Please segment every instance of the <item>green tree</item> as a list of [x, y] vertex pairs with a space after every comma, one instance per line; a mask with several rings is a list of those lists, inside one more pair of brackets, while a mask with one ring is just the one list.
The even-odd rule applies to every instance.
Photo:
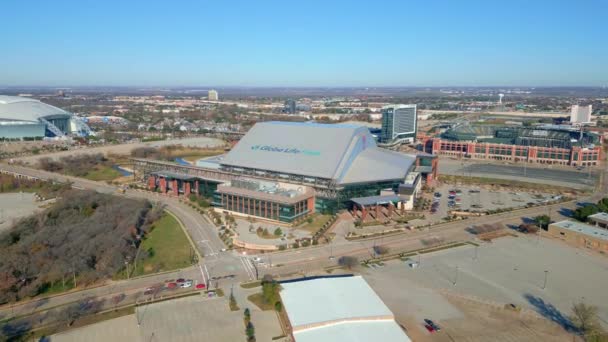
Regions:
[[577, 220], [584, 222], [587, 221], [588, 216], [595, 214], [599, 212], [599, 208], [595, 205], [591, 204], [589, 204], [582, 207], [577, 208], [574, 212], [573, 217]]
[[255, 329], [252, 323], [250, 321], [246, 326], [246, 331], [247, 341], [251, 342], [255, 341]]
[[281, 229], [282, 228], [277, 227], [274, 231], [273, 234], [276, 236], [281, 236], [283, 233]]
[[541, 215], [534, 217], [535, 224], [541, 228], [546, 230], [550, 222], [550, 217], [547, 215]]

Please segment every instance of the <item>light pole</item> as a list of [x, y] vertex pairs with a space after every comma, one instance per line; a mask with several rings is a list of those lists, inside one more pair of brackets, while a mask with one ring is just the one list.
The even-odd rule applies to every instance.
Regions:
[[455, 271], [455, 277], [453, 282], [453, 286], [455, 286], [457, 284], [458, 276], [458, 272], [459, 268], [460, 267], [456, 266]]
[[544, 273], [544, 281], [542, 289], [544, 290], [546, 288], [547, 280], [547, 276], [549, 271], [547, 270], [545, 270]]
[[476, 245], [475, 248], [475, 254], [473, 260], [477, 260], [478, 258], [478, 247], [480, 247]]

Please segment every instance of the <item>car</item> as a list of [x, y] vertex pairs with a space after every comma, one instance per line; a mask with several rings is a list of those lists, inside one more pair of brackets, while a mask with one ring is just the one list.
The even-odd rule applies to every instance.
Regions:
[[185, 282], [184, 282], [179, 285], [181, 289], [182, 288], [187, 288], [192, 287], [193, 283], [192, 281], [187, 281]]
[[144, 295], [150, 295], [154, 294], [154, 291], [152, 290], [146, 290], [145, 292], [144, 290]]
[[428, 332], [432, 333], [435, 332], [435, 331], [432, 326], [431, 326], [427, 324], [424, 325]]
[[178, 283], [182, 283], [186, 281], [184, 278], [180, 278], [175, 281]]
[[438, 331], [442, 330], [441, 329], [436, 323], [429, 319], [424, 319], [424, 321], [425, 323], [433, 328], [433, 330]]
[[206, 285], [201, 283], [198, 284], [194, 287], [197, 289], [205, 289], [206, 287]]
[[261, 260], [261, 258], [259, 257], [255, 257], [251, 259], [256, 262], [260, 262]]
[[438, 192], [435, 192], [434, 194], [434, 198], [435, 197], [439, 198], [442, 197], [442, 194]]
[[224, 252], [228, 251], [227, 250], [226, 248], [223, 248], [219, 251]]
[[334, 260], [335, 258], [335, 256], [331, 256], [330, 255], [329, 260]]
[[173, 289], [177, 288], [178, 284], [174, 282], [169, 282], [171, 283], [167, 283], [166, 286], [167, 289]]

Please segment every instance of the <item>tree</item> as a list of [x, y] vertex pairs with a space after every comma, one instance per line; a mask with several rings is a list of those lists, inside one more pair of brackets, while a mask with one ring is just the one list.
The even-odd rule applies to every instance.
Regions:
[[244, 311], [244, 318], [246, 327], [251, 320], [251, 314], [249, 308], [246, 308]]
[[596, 205], [592, 204], [588, 204], [584, 206], [577, 208], [574, 212], [573, 216], [576, 220], [584, 222], [587, 221], [588, 216], [595, 214], [599, 212], [599, 208]]
[[274, 230], [273, 234], [276, 236], [281, 236], [283, 233], [280, 227], [278, 227]]
[[350, 256], [343, 256], [338, 259], [338, 264], [341, 266], [346, 267], [350, 270], [351, 269], [358, 264], [358, 260], [356, 257]]
[[255, 340], [255, 329], [252, 323], [250, 321], [246, 326], [246, 331], [247, 341], [252, 342], [256, 341]]
[[374, 246], [373, 248], [376, 255], [384, 255], [389, 253], [389, 248], [385, 246], [376, 245], [378, 246]]
[[596, 329], [598, 328], [597, 321], [597, 316], [598, 308], [592, 305], [588, 305], [583, 302], [573, 304], [571, 309], [572, 313], [570, 318], [573, 323], [579, 330], [584, 336], [592, 335], [597, 332]]
[[551, 220], [549, 216], [547, 215], [541, 215], [534, 217], [535, 224], [537, 225], [541, 228], [543, 229], [547, 229], [549, 224]]

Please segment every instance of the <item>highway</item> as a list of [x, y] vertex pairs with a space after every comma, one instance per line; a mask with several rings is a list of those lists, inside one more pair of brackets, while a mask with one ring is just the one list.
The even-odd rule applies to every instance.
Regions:
[[[191, 278], [215, 287], [255, 279], [256, 275], [260, 277], [267, 273], [275, 275], [287, 275], [297, 273], [306, 274], [324, 267], [336, 265], [340, 256], [349, 255], [365, 258], [373, 256], [373, 245], [381, 245], [389, 247], [392, 252], [412, 250], [424, 247], [420, 239], [436, 236], [443, 238], [445, 242], [474, 240], [475, 236], [467, 232], [466, 228], [472, 225], [497, 223], [518, 225], [524, 217], [532, 217], [542, 214], [549, 214], [553, 220], [563, 219], [563, 209], [575, 209], [576, 201], [567, 202], [543, 207], [536, 207], [436, 225], [430, 228], [400, 234], [354, 241], [339, 240], [331, 244], [258, 255], [264, 262], [265, 266], [258, 266], [257, 272], [249, 256], [240, 255], [235, 251], [222, 251], [224, 245], [217, 235], [217, 229], [208, 219], [181, 202], [176, 198], [143, 191], [128, 190], [123, 196], [148, 200], [161, 203], [182, 222], [202, 258], [197, 265], [178, 271], [152, 276], [120, 281], [110, 281], [105, 285], [43, 299], [38, 299], [0, 307], [0, 319], [25, 314], [32, 311], [33, 306], [37, 311], [76, 301], [87, 297], [108, 296], [124, 293], [130, 293], [172, 278], [182, 277]], [[27, 167], [0, 163], [0, 170], [47, 180], [52, 179], [61, 182], [70, 182], [77, 188], [94, 190], [103, 193], [117, 193], [118, 188], [104, 183], [52, 173]], [[606, 192], [605, 171], [600, 174], [600, 185], [592, 195], [578, 200], [593, 202], [598, 201]]]

